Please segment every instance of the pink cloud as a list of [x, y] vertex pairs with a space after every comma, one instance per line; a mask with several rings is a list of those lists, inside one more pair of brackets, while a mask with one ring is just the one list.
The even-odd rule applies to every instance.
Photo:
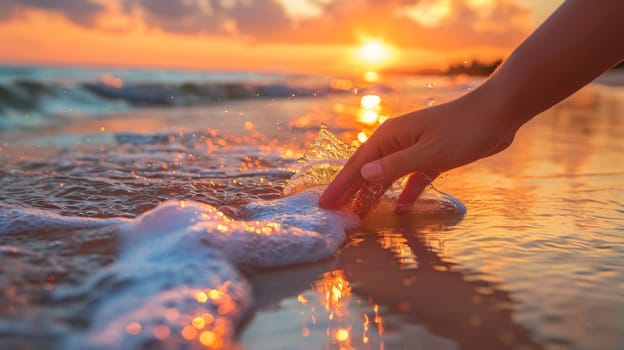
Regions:
[[[440, 50], [461, 48], [469, 46], [512, 46], [528, 33], [530, 26], [530, 11], [515, 0], [403, 0], [385, 1], [363, 0], [307, 0], [319, 13], [314, 16], [294, 18], [278, 2], [271, 0], [119, 0], [120, 16], [137, 15], [150, 26], [172, 33], [192, 35], [201, 34], [210, 36], [242, 38], [257, 43], [320, 44], [353, 44], [359, 42], [362, 36], [379, 37], [397, 46]], [[34, 8], [63, 14], [67, 19], [83, 27], [93, 27], [97, 25], [94, 18], [106, 12], [104, 7], [94, 0], [59, 0], [55, 1], [33, 0], [3, 0], [0, 9], [5, 18], [24, 9]], [[432, 12], [415, 13], [419, 10], [427, 9]]]

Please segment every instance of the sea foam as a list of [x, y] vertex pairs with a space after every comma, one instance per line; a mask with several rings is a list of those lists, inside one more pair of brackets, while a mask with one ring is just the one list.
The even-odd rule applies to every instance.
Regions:
[[[243, 219], [234, 219], [215, 207], [200, 202], [181, 200], [165, 202], [133, 219], [92, 219], [62, 216], [43, 210], [8, 208], [0, 209], [0, 233], [17, 234], [106, 229], [114, 231], [117, 255], [114, 262], [96, 271], [82, 284], [74, 288], [58, 288], [53, 291], [52, 299], [58, 301], [84, 298], [84, 313], [88, 315], [89, 326], [85, 331], [68, 334], [64, 348], [75, 349], [145, 348], [155, 346], [161, 348], [228, 348], [235, 343], [236, 330], [253, 306], [252, 287], [239, 271], [242, 266], [271, 268], [315, 261], [331, 257], [346, 239], [346, 231], [357, 227], [360, 223], [358, 216], [351, 212], [328, 211], [317, 206], [318, 199], [324, 187], [332, 178], [354, 149], [342, 143], [323, 128], [318, 138], [302, 160], [301, 169], [286, 186], [283, 197], [275, 200], [251, 202], [239, 208]], [[443, 203], [442, 195], [435, 203]]]
[[237, 326], [252, 307], [251, 287], [238, 271], [238, 266], [275, 267], [315, 261], [332, 256], [346, 238], [345, 231], [356, 227], [360, 222], [355, 214], [328, 211], [318, 207], [317, 203], [321, 190], [312, 187], [291, 196], [271, 201], [260, 201], [244, 206], [245, 220], [235, 220], [210, 205], [192, 201], [168, 201], [134, 219], [87, 219], [60, 216], [46, 211], [26, 209], [0, 209], [0, 224], [6, 233], [13, 234], [26, 233], [52, 226], [56, 229], [92, 229], [110, 225], [114, 226], [119, 238], [118, 256], [115, 262], [96, 272], [80, 288], [55, 291], [53, 299], [64, 300], [82, 296], [88, 299], [90, 326], [86, 332], [68, 337], [66, 349], [144, 348], [155, 342], [166, 348], [185, 344], [190, 348], [221, 348], [231, 345]]

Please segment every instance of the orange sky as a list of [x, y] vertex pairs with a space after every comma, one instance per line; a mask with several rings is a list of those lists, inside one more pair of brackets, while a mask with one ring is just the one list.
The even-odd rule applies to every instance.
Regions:
[[[410, 1], [336, 0], [57, 0], [3, 0], [0, 4], [0, 62], [32, 64], [98, 65], [314, 72], [347, 72], [395, 66], [406, 67], [445, 67], [448, 63], [476, 58], [491, 60], [504, 56], [542, 20], [561, 0], [417, 0]], [[358, 48], [371, 39], [379, 40], [390, 48], [390, 55], [375, 63], [366, 63], [357, 54]]]

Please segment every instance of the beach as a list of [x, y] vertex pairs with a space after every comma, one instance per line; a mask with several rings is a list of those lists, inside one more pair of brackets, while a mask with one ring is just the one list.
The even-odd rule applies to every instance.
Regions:
[[[417, 210], [403, 216], [393, 214], [391, 200], [383, 202], [354, 228], [314, 206], [314, 197], [290, 203], [281, 192], [302, 164], [300, 160], [323, 126], [347, 144], [357, 147], [386, 119], [443, 102], [476, 88], [484, 78], [439, 76], [342, 77], [248, 72], [209, 72], [3, 66], [0, 75], [0, 224], [0, 312], [0, 348], [25, 349], [105, 348], [111, 345], [96, 336], [95, 330], [107, 330], [128, 346], [162, 348], [334, 349], [618, 349], [624, 342], [624, 182], [623, 154], [624, 80], [620, 72], [609, 73], [522, 127], [509, 150], [444, 174], [432, 185], [462, 202], [466, 211], [434, 216]], [[277, 243], [291, 226], [321, 237], [332, 228], [347, 228], [343, 241], [325, 255], [302, 249], [291, 262], [269, 267], [238, 263], [212, 243], [205, 249], [197, 242], [188, 246], [170, 231], [190, 235], [176, 211], [154, 226], [138, 226], [150, 210], [162, 207], [169, 200], [186, 209], [199, 202], [231, 218], [231, 222], [216, 214], [205, 220], [234, 232], [246, 217], [278, 223], [292, 220], [292, 225], [268, 226]], [[149, 309], [150, 297], [158, 297], [158, 308]], [[142, 238], [127, 244], [128, 232]], [[247, 245], [244, 239], [232, 243], [234, 247]], [[313, 208], [302, 214], [297, 208]]]

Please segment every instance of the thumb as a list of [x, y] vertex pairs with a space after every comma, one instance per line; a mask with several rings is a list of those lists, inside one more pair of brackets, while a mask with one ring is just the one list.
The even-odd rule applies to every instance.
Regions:
[[422, 171], [428, 171], [423, 166], [427, 160], [428, 156], [419, 149], [421, 148], [415, 145], [390, 154], [384, 157], [368, 163], [361, 167], [361, 174], [364, 179], [370, 182], [385, 183], [391, 183], [401, 177], [417, 170]]

